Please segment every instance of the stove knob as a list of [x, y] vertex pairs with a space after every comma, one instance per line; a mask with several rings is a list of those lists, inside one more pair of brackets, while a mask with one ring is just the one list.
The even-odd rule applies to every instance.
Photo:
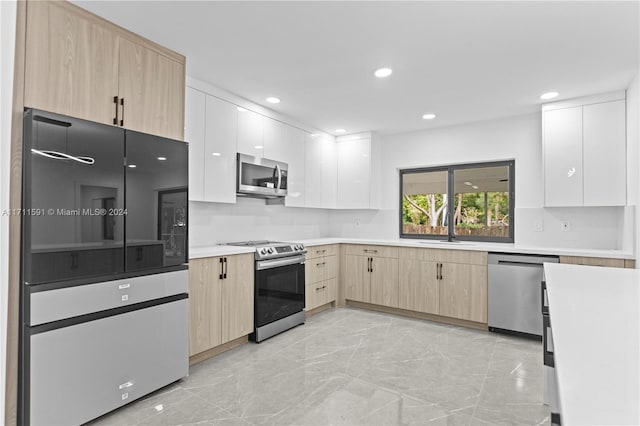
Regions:
[[297, 249], [295, 250], [301, 250], [303, 249], [302, 245], [297, 244], [295, 248]]
[[267, 249], [263, 248], [260, 250], [260, 253], [264, 255], [265, 254], [267, 253]]
[[274, 252], [272, 251], [274, 251], [272, 247], [269, 247], [268, 249], [268, 253], [270, 253], [270, 254]]

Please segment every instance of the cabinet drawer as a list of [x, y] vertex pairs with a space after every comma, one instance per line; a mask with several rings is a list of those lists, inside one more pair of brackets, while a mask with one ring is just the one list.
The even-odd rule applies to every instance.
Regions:
[[412, 259], [424, 261], [428, 261], [450, 263], [454, 263], [473, 264], [485, 266], [487, 265], [487, 252], [466, 250], [448, 249], [414, 248], [399, 248], [399, 257], [405, 259]]
[[603, 258], [586, 257], [564, 256], [560, 256], [560, 263], [567, 264], [587, 265], [592, 266], [616, 267], [623, 268], [625, 267], [625, 259]]
[[307, 284], [320, 282], [337, 276], [337, 256], [326, 256], [312, 259], [306, 261], [305, 268], [306, 275], [305, 278]]
[[188, 375], [188, 328], [187, 299], [173, 302], [33, 335], [30, 339], [30, 424], [37, 425], [82, 424]]
[[317, 246], [307, 247], [307, 251], [306, 258], [311, 259], [324, 256], [336, 255], [338, 251], [338, 244], [333, 244], [331, 245], [323, 245]]
[[381, 257], [398, 258], [398, 252], [399, 248], [392, 246], [370, 245], [359, 245], [347, 244], [346, 246], [345, 253], [348, 255], [356, 255], [377, 257]]
[[308, 311], [336, 300], [337, 279], [333, 278], [322, 282], [306, 285], [305, 292], [305, 309]]
[[36, 325], [81, 315], [110, 309], [177, 294], [188, 292], [188, 270], [177, 271], [98, 283], [39, 292], [30, 295], [30, 325]]

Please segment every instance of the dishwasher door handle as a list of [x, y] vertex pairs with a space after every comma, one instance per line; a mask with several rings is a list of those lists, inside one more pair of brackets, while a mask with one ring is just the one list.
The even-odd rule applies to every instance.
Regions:
[[517, 261], [513, 261], [499, 260], [497, 265], [514, 266], [535, 267], [543, 268], [543, 264], [541, 263], [536, 263]]

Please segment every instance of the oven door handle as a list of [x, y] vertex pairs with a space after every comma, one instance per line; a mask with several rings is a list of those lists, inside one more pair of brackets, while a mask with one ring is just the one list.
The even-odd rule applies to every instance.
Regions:
[[281, 259], [258, 261], [256, 264], [256, 270], [262, 270], [274, 268], [284, 266], [296, 264], [305, 264], [305, 257], [303, 254], [302, 256], [298, 256]]

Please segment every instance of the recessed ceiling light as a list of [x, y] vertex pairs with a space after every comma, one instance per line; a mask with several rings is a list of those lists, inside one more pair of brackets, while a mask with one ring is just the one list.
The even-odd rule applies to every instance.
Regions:
[[339, 128], [335, 129], [335, 132], [338, 133], [345, 133], [346, 131], [346, 129], [342, 128]]
[[257, 145], [253, 147], [256, 149], [263, 149], [263, 146]]
[[428, 120], [434, 119], [436, 116], [436, 114], [431, 113], [427, 113], [422, 116], [423, 119]]
[[467, 181], [465, 181], [464, 184], [468, 186], [470, 186], [473, 184], [471, 182]]
[[237, 109], [237, 111], [241, 112], [245, 112], [248, 110], [242, 107], [238, 106]]
[[269, 103], [275, 104], [280, 103], [280, 99], [276, 97], [269, 97], [265, 100]]
[[215, 156], [221, 156], [221, 153], [217, 152], [213, 152], [212, 155]]
[[165, 157], [161, 156], [156, 158], [160, 161], [165, 161], [168, 159]]
[[138, 166], [134, 164], [131, 164], [127, 166], [130, 168], [135, 168]]
[[557, 92], [549, 92], [542, 94], [539, 99], [546, 100], [552, 99], [558, 96], [560, 94]]
[[473, 185], [472, 188], [475, 189], [479, 189], [479, 187], [475, 185]]
[[393, 71], [389, 68], [380, 68], [375, 71], [374, 75], [379, 78], [383, 78], [387, 77], [391, 75]]

